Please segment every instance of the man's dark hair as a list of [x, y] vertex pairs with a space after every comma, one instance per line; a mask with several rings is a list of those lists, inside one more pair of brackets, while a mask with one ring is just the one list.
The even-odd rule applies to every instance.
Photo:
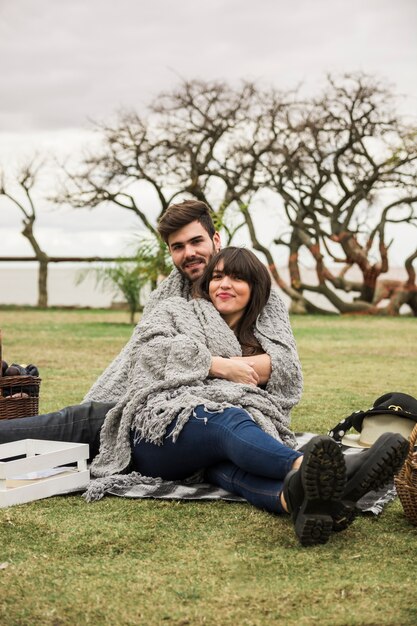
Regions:
[[187, 200], [180, 203], [170, 205], [166, 210], [160, 219], [158, 225], [158, 231], [163, 240], [167, 243], [169, 235], [194, 221], [198, 221], [204, 228], [212, 240], [216, 230], [213, 221], [210, 208], [203, 201]]
[[243, 280], [251, 286], [251, 296], [245, 311], [235, 331], [238, 340], [242, 347], [242, 354], [247, 355], [253, 355], [262, 351], [254, 333], [255, 322], [267, 303], [271, 292], [271, 278], [267, 269], [254, 253], [247, 249], [230, 246], [221, 250], [209, 261], [203, 274], [194, 286], [193, 295], [210, 301], [209, 287], [215, 268], [223, 261], [223, 271], [225, 275]]

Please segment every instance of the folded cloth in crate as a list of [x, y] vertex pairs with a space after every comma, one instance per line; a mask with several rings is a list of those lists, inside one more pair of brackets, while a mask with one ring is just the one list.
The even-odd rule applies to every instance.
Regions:
[[[184, 481], [166, 481], [159, 478], [147, 477], [135, 472], [128, 474], [97, 479], [91, 482], [84, 496], [87, 501], [92, 501], [100, 499], [105, 495], [133, 498], [145, 498], [187, 500], [221, 500], [245, 502], [244, 499], [217, 486], [203, 482], [197, 477], [191, 477]], [[392, 482], [380, 490], [367, 493], [356, 505], [363, 514], [378, 515], [383, 511], [384, 507], [396, 497], [396, 492]], [[297, 447], [304, 445], [315, 434], [311, 433], [296, 433]], [[344, 454], [361, 454], [364, 450], [353, 448], [343, 448]]]

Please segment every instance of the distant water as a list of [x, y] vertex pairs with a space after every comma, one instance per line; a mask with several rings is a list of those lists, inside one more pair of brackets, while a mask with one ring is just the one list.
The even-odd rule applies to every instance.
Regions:
[[[74, 306], [107, 308], [115, 298], [113, 294], [96, 286], [94, 275], [88, 275], [82, 283], [77, 286], [76, 281], [82, 266], [74, 264], [51, 264], [48, 269], [48, 300], [50, 306]], [[14, 264], [9, 263], [0, 263], [0, 304], [29, 305], [37, 305], [37, 264], [27, 263]]]
[[[121, 296], [104, 290], [96, 285], [94, 275], [89, 274], [81, 284], [76, 284], [77, 278], [83, 265], [74, 263], [56, 264], [50, 263], [48, 273], [48, 290], [50, 306], [75, 306], [109, 308], [113, 300], [122, 301]], [[0, 264], [0, 305], [37, 305], [37, 267], [35, 263], [4, 263]], [[402, 279], [406, 278], [405, 269], [391, 269], [383, 278], [396, 279]], [[314, 294], [309, 294], [309, 298], [319, 306], [327, 309], [331, 308], [326, 299]], [[305, 280], [313, 284], [315, 280], [315, 274], [313, 270], [305, 270]], [[357, 279], [360, 275], [356, 272], [348, 275], [353, 279]], [[288, 271], [281, 270], [283, 277], [287, 278]], [[144, 294], [143, 301], [147, 298]]]

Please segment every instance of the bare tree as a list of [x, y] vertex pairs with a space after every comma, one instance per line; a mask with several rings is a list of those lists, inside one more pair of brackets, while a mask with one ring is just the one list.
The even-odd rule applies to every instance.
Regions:
[[48, 304], [48, 291], [47, 284], [49, 256], [42, 248], [34, 232], [35, 221], [37, 216], [33, 194], [34, 188], [39, 177], [40, 172], [44, 164], [39, 158], [36, 157], [21, 167], [16, 174], [12, 178], [12, 182], [6, 179], [4, 171], [0, 171], [0, 194], [8, 198], [20, 211], [23, 217], [23, 224], [22, 235], [29, 241], [39, 265], [38, 276], [38, 307], [42, 308], [46, 308]]
[[[205, 201], [212, 209], [217, 226], [224, 228], [228, 244], [242, 227], [247, 228], [254, 248], [264, 255], [275, 281], [290, 296], [295, 312], [325, 312], [309, 299], [309, 294], [320, 293], [340, 312], [396, 313], [401, 300], [413, 308], [415, 285], [411, 280], [414, 257], [408, 259], [407, 280], [400, 284], [388, 307], [381, 306], [376, 296], [377, 279], [389, 270], [387, 229], [398, 222], [416, 225], [415, 167], [417, 155], [416, 136], [393, 112], [391, 93], [363, 74], [335, 79], [329, 77], [326, 90], [317, 98], [301, 101], [296, 93], [262, 89], [251, 83], [243, 83], [234, 88], [222, 82], [184, 81], [174, 90], [162, 94], [151, 104], [147, 118], [133, 113], [120, 113], [113, 123], [96, 125], [103, 142], [96, 155], [86, 157], [82, 167], [67, 173], [65, 188], [59, 199], [78, 207], [95, 207], [108, 202], [135, 213], [144, 227], [154, 235], [156, 220], [173, 201], [189, 196]], [[274, 196], [280, 219], [287, 221], [286, 233], [277, 233], [274, 244], [288, 248], [290, 283], [283, 279], [275, 262], [274, 250], [259, 238], [257, 199], [266, 189]], [[314, 260], [318, 284], [308, 284], [303, 277], [299, 259], [306, 253]], [[142, 184], [150, 185], [159, 203], [158, 215], [151, 218], [142, 198]], [[359, 267], [361, 279], [348, 280], [348, 270], [354, 266]], [[329, 261], [341, 265], [341, 271], [331, 271]], [[352, 302], [340, 293], [354, 293], [357, 297]]]
[[[328, 87], [324, 95], [292, 110], [287, 118], [288, 122], [283, 132], [278, 133], [275, 148], [266, 154], [263, 163], [268, 179], [267, 184], [281, 197], [291, 230], [287, 239], [278, 237], [275, 243], [289, 247], [291, 283], [300, 292], [312, 291], [322, 294], [341, 312], [398, 313], [398, 308], [392, 301], [388, 307], [378, 309], [374, 298], [378, 277], [389, 270], [387, 226], [399, 223], [417, 224], [417, 195], [415, 189], [417, 154], [416, 134], [396, 116], [392, 106], [393, 95], [364, 74], [339, 78], [328, 78]], [[302, 249], [308, 250], [315, 263], [318, 285], [306, 284], [302, 279], [299, 264], [299, 254]], [[396, 302], [405, 301], [413, 308], [415, 288], [409, 278], [397, 287], [405, 292]], [[357, 266], [363, 277], [360, 281], [346, 280], [347, 269]], [[353, 302], [348, 302], [336, 293], [335, 289], [359, 293]], [[335, 275], [326, 265], [326, 258], [341, 265], [341, 271]], [[271, 127], [275, 128], [278, 121], [271, 115]]]
[[[78, 208], [93, 208], [106, 203], [111, 203], [136, 214], [143, 226], [154, 235], [156, 221], [176, 198], [190, 196], [205, 201], [213, 209], [217, 225], [225, 228], [229, 242], [240, 225], [229, 231], [225, 213], [236, 198], [236, 190], [239, 180], [239, 171], [229, 171], [227, 178], [217, 167], [223, 161], [229, 135], [244, 127], [251, 98], [255, 93], [254, 86], [246, 82], [237, 91], [222, 82], [194, 81], [182, 82], [180, 87], [168, 93], [162, 93], [149, 108], [149, 116], [145, 119], [133, 112], [120, 112], [113, 123], [94, 125], [101, 138], [101, 147], [96, 153], [85, 156], [82, 166], [72, 170], [66, 166], [63, 187], [57, 200]], [[160, 206], [156, 218], [152, 219], [141, 201], [141, 189], [138, 184], [146, 184], [152, 188]]]

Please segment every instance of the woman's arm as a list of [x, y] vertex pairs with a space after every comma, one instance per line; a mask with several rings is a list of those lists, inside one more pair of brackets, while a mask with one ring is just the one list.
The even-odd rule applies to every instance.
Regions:
[[230, 359], [221, 357], [212, 357], [209, 375], [214, 378], [220, 378], [228, 380], [232, 382], [252, 385], [257, 386], [260, 382], [260, 378], [256, 370], [256, 365], [255, 361], [256, 357], [231, 357]]
[[271, 361], [271, 357], [266, 353], [257, 355], [240, 357], [232, 357], [232, 359], [241, 363], [245, 363], [251, 366], [257, 376], [257, 385], [263, 385], [267, 383], [270, 377], [272, 369]]

